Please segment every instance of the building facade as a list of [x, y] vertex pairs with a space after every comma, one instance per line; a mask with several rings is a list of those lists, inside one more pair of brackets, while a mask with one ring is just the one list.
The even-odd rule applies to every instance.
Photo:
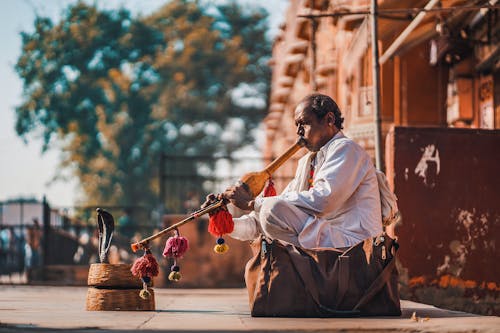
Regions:
[[[449, 0], [378, 0], [378, 38], [380, 73], [380, 89], [379, 93], [382, 143], [392, 126], [462, 127], [488, 129], [500, 128], [500, 86], [499, 13], [497, 0], [483, 1]], [[375, 157], [375, 110], [373, 100], [373, 69], [370, 0], [291, 0], [285, 19], [275, 39], [270, 64], [273, 70], [269, 112], [264, 121], [266, 128], [265, 160], [270, 161], [296, 140], [293, 116], [293, 111], [298, 101], [311, 92], [325, 93], [336, 99], [345, 119], [343, 131]], [[279, 190], [294, 173], [292, 160], [274, 175]]]

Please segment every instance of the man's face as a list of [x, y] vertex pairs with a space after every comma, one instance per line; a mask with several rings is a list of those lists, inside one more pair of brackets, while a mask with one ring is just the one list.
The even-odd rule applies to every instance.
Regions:
[[297, 135], [301, 136], [305, 139], [306, 143], [305, 147], [311, 151], [317, 151], [333, 137], [336, 132], [333, 123], [333, 114], [331, 113], [326, 114], [323, 118], [319, 119], [317, 117], [313, 112], [308, 110], [306, 103], [300, 103], [295, 110], [295, 123], [297, 127]]

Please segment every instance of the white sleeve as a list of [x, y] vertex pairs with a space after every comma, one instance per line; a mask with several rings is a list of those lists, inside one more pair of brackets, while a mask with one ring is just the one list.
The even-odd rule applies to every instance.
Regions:
[[234, 228], [233, 232], [228, 235], [231, 237], [243, 241], [247, 241], [256, 239], [261, 233], [256, 213], [252, 211], [251, 213], [242, 216], [238, 218], [233, 218], [234, 224]]

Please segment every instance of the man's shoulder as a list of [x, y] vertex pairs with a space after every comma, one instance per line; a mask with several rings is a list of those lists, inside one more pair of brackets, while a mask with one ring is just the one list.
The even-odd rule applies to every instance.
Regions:
[[332, 141], [328, 148], [329, 154], [334, 154], [339, 151], [342, 150], [358, 156], [358, 158], [361, 157], [369, 158], [369, 156], [365, 149], [352, 139], [344, 135], [341, 136]]
[[345, 136], [345, 135], [341, 135], [343, 136], [338, 137], [333, 140], [332, 141], [328, 147], [328, 150], [333, 150], [338, 149], [343, 147], [355, 149], [362, 149], [362, 147], [353, 140], [350, 138]]

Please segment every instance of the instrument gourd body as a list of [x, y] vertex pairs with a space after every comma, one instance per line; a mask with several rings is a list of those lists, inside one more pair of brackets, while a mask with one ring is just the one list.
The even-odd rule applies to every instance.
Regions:
[[304, 139], [300, 138], [297, 142], [285, 151], [285, 152], [272, 162], [264, 169], [260, 171], [247, 173], [239, 181], [246, 185], [247, 189], [252, 195], [253, 199], [254, 198], [259, 195], [262, 191], [267, 181], [276, 170], [292, 156], [302, 147], [303, 147], [305, 143]]

